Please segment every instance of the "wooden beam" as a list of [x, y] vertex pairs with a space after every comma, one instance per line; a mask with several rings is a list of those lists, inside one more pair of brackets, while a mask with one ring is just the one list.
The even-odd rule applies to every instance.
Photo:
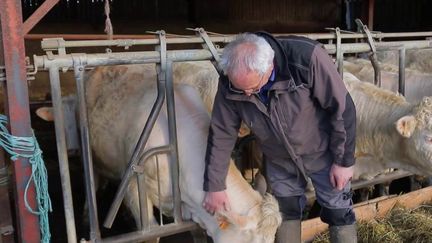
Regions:
[[[395, 205], [399, 205], [408, 209], [413, 209], [419, 206], [419, 205], [432, 202], [432, 187], [428, 187], [422, 189], [399, 196], [393, 195], [381, 197], [370, 201], [354, 205], [354, 210], [356, 215], [357, 221], [367, 221], [372, 219], [381, 218], [385, 217], [391, 209], [393, 209]], [[311, 240], [317, 235], [328, 229], [328, 225], [324, 223], [318, 218], [302, 221], [302, 240], [307, 241]]]
[[368, 26], [369, 30], [373, 31], [374, 17], [374, 12], [375, 0], [369, 0], [368, 5]]
[[48, 12], [60, 1], [58, 0], [45, 0], [41, 6], [23, 23], [23, 34], [25, 35], [30, 32], [30, 31]]

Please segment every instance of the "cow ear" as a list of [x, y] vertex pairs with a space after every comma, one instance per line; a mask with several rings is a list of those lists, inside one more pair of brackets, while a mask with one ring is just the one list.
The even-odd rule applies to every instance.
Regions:
[[400, 134], [404, 137], [408, 138], [411, 136], [415, 129], [417, 123], [415, 117], [413, 116], [405, 116], [401, 118], [396, 122], [396, 128], [399, 133]]
[[37, 116], [46, 121], [54, 121], [53, 107], [42, 107], [36, 110], [36, 112]]
[[224, 229], [226, 229], [232, 225], [239, 228], [245, 228], [248, 222], [248, 218], [249, 217], [240, 215], [231, 211], [229, 212], [217, 212], [216, 217], [219, 224], [219, 228], [223, 230]]

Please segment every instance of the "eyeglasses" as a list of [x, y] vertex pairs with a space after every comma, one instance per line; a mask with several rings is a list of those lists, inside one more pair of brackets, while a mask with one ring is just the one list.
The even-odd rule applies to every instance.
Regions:
[[263, 75], [260, 80], [260, 81], [255, 88], [251, 89], [243, 90], [237, 88], [233, 86], [231, 80], [229, 80], [229, 87], [230, 91], [235, 92], [233, 93], [243, 94], [247, 94], [251, 95], [252, 94], [256, 94], [260, 93], [262, 87], [261, 83], [262, 84], [264, 79], [264, 75]]

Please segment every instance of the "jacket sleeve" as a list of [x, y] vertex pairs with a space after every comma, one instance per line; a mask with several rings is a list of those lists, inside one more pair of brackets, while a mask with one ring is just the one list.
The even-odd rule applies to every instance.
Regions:
[[313, 52], [310, 65], [309, 82], [311, 86], [311, 91], [313, 96], [318, 102], [329, 114], [331, 126], [329, 147], [334, 157], [334, 163], [346, 167], [354, 165], [355, 161], [354, 157], [355, 147], [356, 119], [356, 112], [353, 100], [347, 90], [340, 75], [337, 71], [335, 66], [327, 52], [318, 45]]
[[241, 122], [241, 120], [236, 111], [232, 101], [226, 99], [225, 97], [226, 90], [221, 81], [219, 81], [219, 85], [214, 102], [211, 121], [209, 131], [207, 147], [205, 161], [206, 163], [204, 175], [204, 191], [221, 191], [226, 189], [225, 181], [229, 166], [230, 157], [236, 141], [238, 132]]

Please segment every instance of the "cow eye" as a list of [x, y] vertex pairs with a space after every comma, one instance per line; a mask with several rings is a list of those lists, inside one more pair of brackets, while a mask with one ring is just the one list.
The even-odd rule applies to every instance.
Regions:
[[426, 143], [427, 142], [432, 144], [432, 136], [425, 136]]

